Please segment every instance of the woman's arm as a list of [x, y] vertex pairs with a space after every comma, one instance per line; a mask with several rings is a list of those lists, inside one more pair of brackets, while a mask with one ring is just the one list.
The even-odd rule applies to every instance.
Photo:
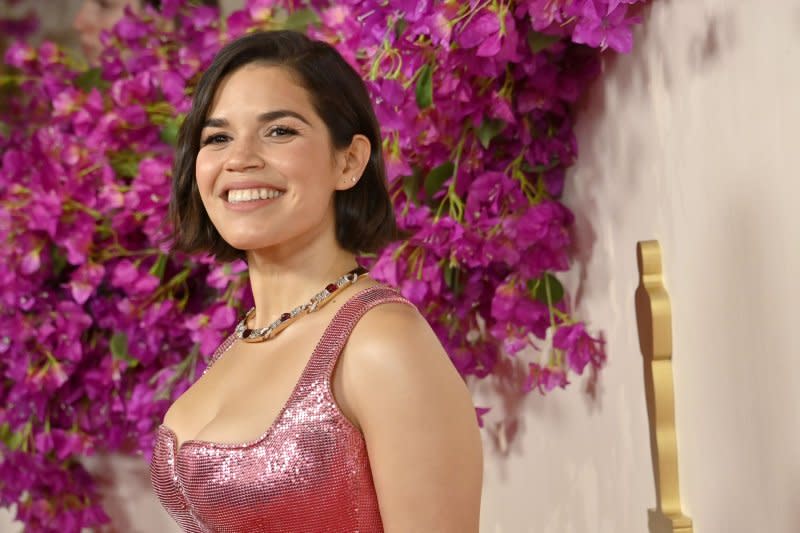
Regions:
[[478, 532], [482, 481], [482, 447], [474, 407], [466, 386], [425, 319], [414, 308], [401, 304], [385, 304], [376, 307], [362, 318], [353, 332], [342, 356], [341, 389], [346, 392], [348, 410], [365, 437], [384, 527], [387, 533], [469, 533]]

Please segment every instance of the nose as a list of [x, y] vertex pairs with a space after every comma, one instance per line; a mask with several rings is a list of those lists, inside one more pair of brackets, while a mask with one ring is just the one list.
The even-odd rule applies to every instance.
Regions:
[[265, 161], [259, 151], [259, 140], [248, 137], [232, 141], [224, 167], [226, 171], [233, 172], [244, 172], [263, 169], [265, 165]]

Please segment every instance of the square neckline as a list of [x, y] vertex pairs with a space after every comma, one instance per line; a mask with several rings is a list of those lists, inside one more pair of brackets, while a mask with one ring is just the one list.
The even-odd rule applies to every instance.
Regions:
[[[157, 433], [165, 433], [169, 438], [176, 457], [180, 456], [181, 451], [188, 445], [201, 446], [223, 449], [244, 449], [261, 444], [267, 440], [284, 416], [287, 409], [292, 403], [299, 391], [301, 385], [309, 374], [321, 348], [324, 340], [328, 337], [332, 327], [346, 307], [358, 297], [372, 290], [393, 290], [389, 287], [381, 283], [363, 289], [352, 295], [336, 312], [323, 332], [304, 367], [290, 394], [273, 421], [262, 434], [253, 440], [238, 442], [226, 443], [194, 438], [178, 443], [178, 435], [162, 421], [157, 428]], [[332, 380], [327, 378], [326, 389], [334, 400], [333, 403], [341, 414], [341, 410], [336, 402], [331, 388]], [[234, 341], [222, 351], [212, 364], [219, 360], [235, 343]], [[342, 417], [351, 428], [360, 431], [342, 412]], [[235, 331], [225, 339], [222, 344], [235, 335]]]

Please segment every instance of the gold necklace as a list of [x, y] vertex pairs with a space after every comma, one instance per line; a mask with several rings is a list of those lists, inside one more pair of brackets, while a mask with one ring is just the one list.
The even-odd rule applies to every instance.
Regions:
[[307, 302], [287, 312], [283, 313], [274, 322], [263, 328], [248, 328], [247, 323], [255, 311], [255, 307], [251, 308], [237, 325], [235, 330], [235, 334], [237, 338], [250, 343], [262, 342], [271, 339], [295, 321], [302, 315], [316, 311], [330, 300], [334, 294], [343, 288], [353, 284], [361, 277], [369, 272], [362, 267], [357, 267], [344, 275], [334, 282], [330, 283], [321, 291], [316, 294]]

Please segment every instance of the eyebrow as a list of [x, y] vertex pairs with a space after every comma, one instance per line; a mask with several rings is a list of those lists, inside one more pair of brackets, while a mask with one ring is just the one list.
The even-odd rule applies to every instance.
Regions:
[[[286, 117], [293, 117], [311, 126], [308, 120], [302, 115], [294, 111], [286, 109], [281, 109], [262, 113], [257, 116], [257, 121], [261, 123], [266, 123]], [[212, 127], [220, 128], [229, 126], [229, 122], [223, 118], [208, 117], [203, 124], [203, 128]]]

